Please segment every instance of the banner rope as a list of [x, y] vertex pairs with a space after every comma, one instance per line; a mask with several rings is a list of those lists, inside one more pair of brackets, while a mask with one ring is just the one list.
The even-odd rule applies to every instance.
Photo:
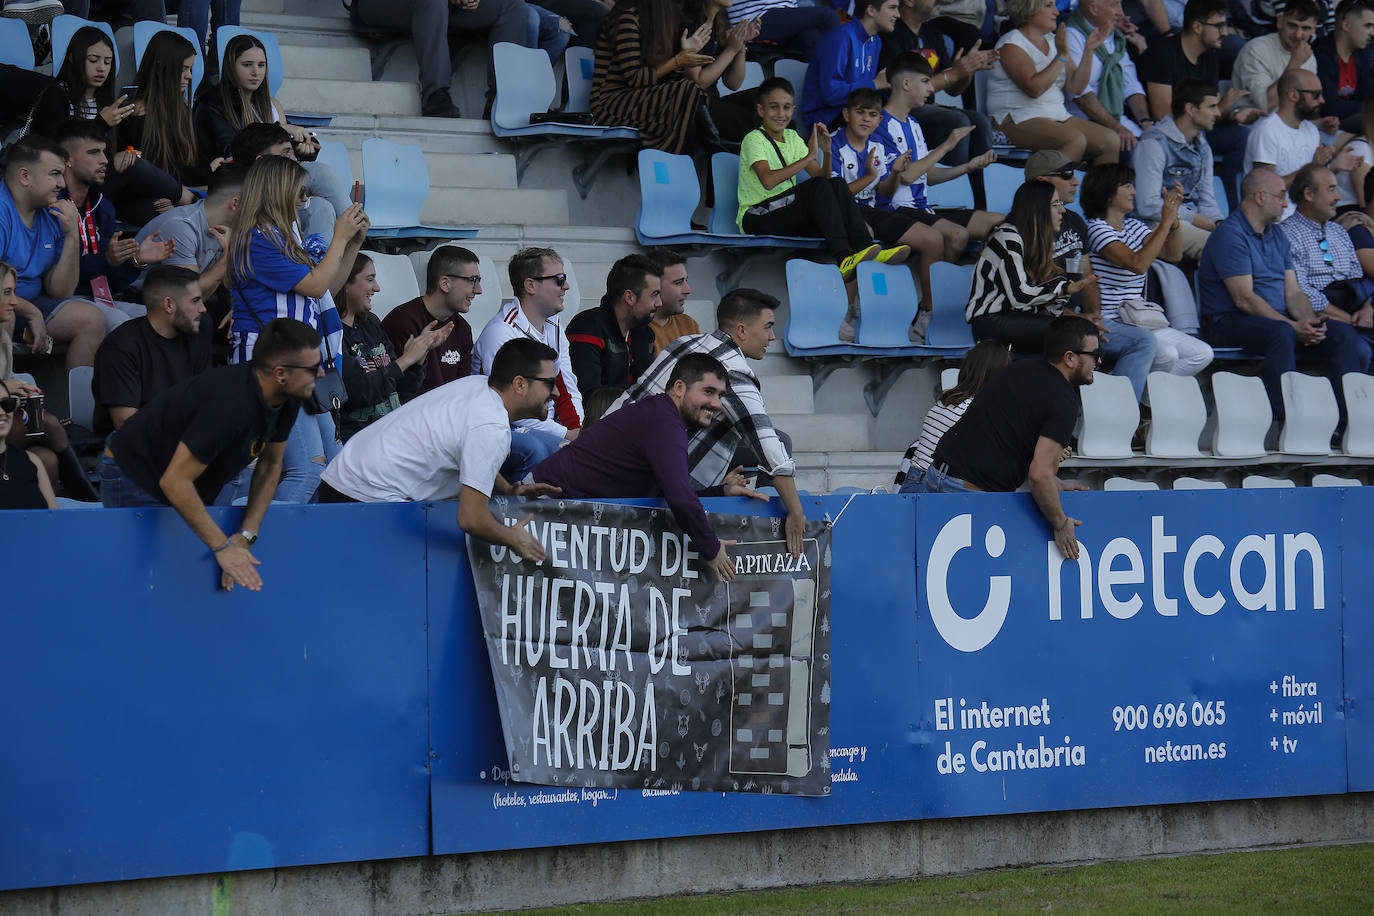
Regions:
[[852, 493], [849, 497], [844, 505], [832, 521], [828, 513], [825, 514], [825, 520], [827, 528], [833, 529], [849, 506], [860, 493]]

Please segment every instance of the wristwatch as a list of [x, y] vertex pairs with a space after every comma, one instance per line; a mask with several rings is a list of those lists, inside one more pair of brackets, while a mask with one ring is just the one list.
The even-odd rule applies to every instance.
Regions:
[[239, 535], [244, 538], [250, 547], [254, 545], [258, 539], [258, 535], [248, 531], [249, 530], [240, 530]]

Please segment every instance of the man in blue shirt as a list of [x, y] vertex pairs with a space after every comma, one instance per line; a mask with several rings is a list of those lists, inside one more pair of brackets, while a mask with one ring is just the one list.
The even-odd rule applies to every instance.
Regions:
[[878, 62], [881, 49], [879, 35], [893, 31], [899, 15], [899, 0], [855, 0], [852, 20], [843, 26], [827, 33], [821, 41], [807, 69], [802, 92], [801, 133], [805, 134], [815, 122], [834, 127], [849, 95], [855, 88], [886, 88], [886, 79], [878, 81]]
[[67, 342], [67, 367], [90, 366], [107, 329], [105, 318], [94, 304], [72, 298], [79, 278], [79, 216], [71, 201], [57, 199], [65, 185], [66, 151], [56, 142], [30, 134], [10, 147], [0, 194], [0, 258], [16, 270], [17, 323], [13, 331], [15, 341], [26, 339], [34, 353], [51, 353], [52, 341]]
[[1237, 347], [1264, 361], [1262, 376], [1276, 421], [1284, 417], [1281, 384], [1282, 373], [1295, 370], [1298, 351], [1307, 358], [1324, 360], [1344, 417], [1343, 374], [1368, 370], [1372, 351], [1349, 326], [1317, 316], [1299, 285], [1288, 238], [1276, 224], [1284, 212], [1287, 194], [1282, 177], [1267, 169], [1255, 168], [1242, 182], [1240, 206], [1216, 227], [1203, 250], [1198, 278], [1203, 338], [1214, 347]]

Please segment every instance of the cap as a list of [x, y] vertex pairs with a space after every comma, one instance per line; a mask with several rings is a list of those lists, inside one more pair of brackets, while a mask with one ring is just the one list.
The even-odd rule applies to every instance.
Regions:
[[1032, 180], [1060, 172], [1072, 170], [1074, 163], [1060, 151], [1051, 149], [1035, 151], [1028, 159], [1024, 168], [1026, 180]]

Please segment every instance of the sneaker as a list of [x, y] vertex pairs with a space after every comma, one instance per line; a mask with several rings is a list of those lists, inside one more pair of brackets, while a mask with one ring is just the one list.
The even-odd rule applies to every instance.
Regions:
[[7, 18], [18, 19], [32, 25], [45, 24], [66, 11], [61, 0], [5, 0], [2, 15]]
[[852, 304], [848, 309], [838, 331], [838, 339], [844, 343], [854, 343], [856, 339], [856, 333], [860, 318], [860, 313], [857, 304]]
[[462, 117], [461, 112], [453, 102], [449, 90], [445, 89], [438, 89], [429, 95], [422, 104], [422, 116], [429, 117], [451, 118], [456, 119]]
[[926, 345], [926, 333], [932, 317], [932, 310], [919, 310], [910, 325], [908, 334], [910, 342], [917, 345]]
[[910, 246], [900, 245], [895, 247], [882, 250], [878, 254], [874, 259], [880, 263], [894, 264], [895, 265], [905, 263], [911, 252]]
[[848, 281], [855, 273], [859, 264], [865, 261], [871, 260], [878, 255], [881, 247], [877, 244], [873, 244], [846, 257], [840, 264], [841, 275], [843, 280]]

